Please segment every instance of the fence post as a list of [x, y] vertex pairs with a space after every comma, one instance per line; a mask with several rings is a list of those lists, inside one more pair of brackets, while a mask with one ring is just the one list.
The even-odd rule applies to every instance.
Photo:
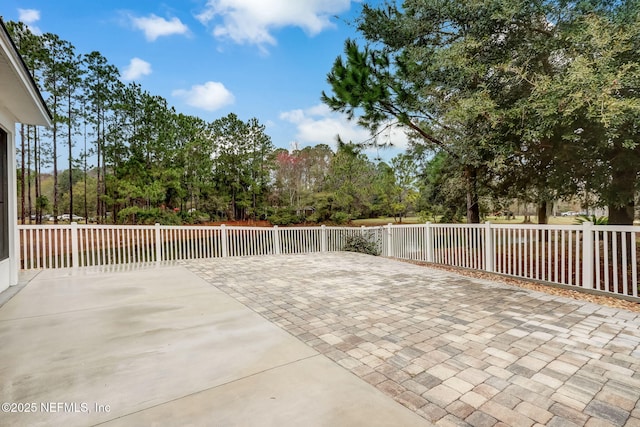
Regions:
[[392, 228], [392, 223], [388, 223], [386, 227], [387, 231], [387, 254], [385, 254], [389, 257], [392, 257], [393, 255], [392, 231], [391, 226]]
[[162, 244], [162, 237], [159, 223], [155, 223], [155, 258], [157, 263], [163, 261]]
[[434, 247], [433, 234], [433, 230], [431, 226], [431, 222], [427, 221], [425, 225], [425, 230], [426, 236], [425, 234], [426, 257], [426, 261], [432, 263], [434, 258]]
[[327, 250], [327, 234], [326, 227], [325, 225], [321, 225], [321, 252], [326, 252]]
[[71, 253], [72, 267], [75, 268], [79, 267], [80, 263], [79, 262], [79, 257], [78, 234], [78, 226], [77, 222], [71, 222], [70, 226], [71, 236]]
[[594, 289], [594, 276], [593, 272], [594, 264], [594, 242], [592, 225], [593, 227], [593, 222], [584, 222], [582, 230], [582, 241], [583, 245], [582, 250], [582, 287], [585, 289]]
[[279, 229], [277, 225], [276, 224], [273, 228], [273, 235], [274, 253], [276, 254], [281, 254]]
[[495, 268], [494, 262], [495, 260], [495, 248], [493, 239], [493, 235], [490, 221], [486, 221], [484, 229], [484, 244], [483, 246], [485, 270], [489, 272], [494, 272]]
[[220, 226], [221, 230], [221, 245], [222, 257], [227, 257], [228, 255], [228, 246], [227, 231], [226, 226], [227, 225], [223, 224]]

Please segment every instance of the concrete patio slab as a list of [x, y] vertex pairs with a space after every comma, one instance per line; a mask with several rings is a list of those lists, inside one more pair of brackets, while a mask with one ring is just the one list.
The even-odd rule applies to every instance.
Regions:
[[337, 365], [325, 357], [318, 355], [293, 363], [272, 369], [165, 404], [108, 422], [105, 426], [210, 426], [304, 426], [418, 426], [431, 425], [421, 418], [400, 405], [392, 405], [390, 398], [343, 369], [336, 369]]
[[[294, 424], [321, 425], [360, 425], [365, 416], [380, 421], [380, 425], [430, 425], [426, 421], [345, 370], [183, 267], [170, 265], [157, 268], [145, 267], [123, 271], [102, 269], [55, 270], [41, 272], [0, 308], [0, 379], [2, 401], [9, 403], [0, 414], [0, 425], [50, 425], [83, 426], [109, 422], [124, 425], [278, 425], [289, 416]], [[296, 417], [310, 422], [296, 423]], [[271, 407], [275, 412], [263, 412]]]

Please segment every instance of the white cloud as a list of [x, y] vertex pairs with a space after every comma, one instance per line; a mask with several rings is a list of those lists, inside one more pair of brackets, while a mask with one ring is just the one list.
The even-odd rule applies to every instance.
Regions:
[[147, 40], [150, 41], [155, 41], [158, 37], [179, 34], [187, 34], [189, 31], [188, 27], [182, 23], [179, 19], [175, 17], [169, 20], [159, 17], [154, 14], [152, 14], [147, 17], [130, 17], [134, 27], [143, 31]]
[[272, 34], [273, 30], [289, 26], [301, 28], [310, 35], [316, 35], [325, 29], [335, 26], [331, 21], [331, 17], [338, 13], [348, 11], [352, 0], [208, 0], [205, 10], [195, 17], [205, 25], [214, 23], [213, 34], [216, 38], [227, 39], [239, 44], [252, 44], [257, 45], [264, 49], [264, 45], [276, 45], [276, 40]]
[[125, 67], [123, 71], [121, 76], [123, 80], [128, 81], [134, 80], [138, 79], [143, 76], [150, 75], [152, 72], [151, 64], [139, 58], [136, 57], [131, 59], [129, 65]]
[[18, 9], [19, 16], [19, 20], [24, 23], [29, 24], [36, 22], [41, 19], [40, 18], [40, 12], [39, 10], [31, 9]]
[[41, 16], [39, 10], [31, 9], [22, 9], [18, 8], [19, 17], [19, 21], [24, 22], [31, 31], [33, 33], [37, 35], [43, 34], [39, 27], [33, 25], [38, 21], [39, 21]]
[[[324, 104], [319, 104], [305, 110], [299, 109], [281, 113], [279, 119], [295, 124], [297, 128], [296, 139], [302, 143], [313, 145], [322, 143], [327, 144], [335, 143], [337, 135], [345, 142], [362, 143], [370, 140], [371, 136], [368, 130], [358, 126], [356, 122], [348, 120], [346, 115], [333, 112]], [[381, 131], [377, 138], [378, 144], [391, 143], [396, 147], [402, 149], [408, 147], [408, 139], [403, 129], [397, 126], [392, 126], [387, 129]]]
[[368, 130], [358, 126], [355, 122], [349, 121], [346, 116], [331, 112], [329, 108], [322, 104], [304, 110], [299, 109], [281, 113], [280, 119], [293, 123], [297, 128], [297, 132], [296, 136], [297, 140], [304, 144], [330, 144], [335, 142], [338, 135], [345, 142], [351, 141], [355, 143], [363, 142], [369, 138], [369, 134]]
[[185, 103], [191, 106], [209, 111], [213, 111], [227, 105], [235, 103], [235, 97], [222, 83], [209, 81], [201, 85], [194, 85], [188, 90], [173, 90], [172, 95], [183, 99]]
[[393, 147], [404, 150], [408, 148], [409, 144], [409, 138], [407, 134], [409, 130], [402, 126], [396, 124], [392, 124], [380, 130], [380, 132], [377, 138], [379, 144], [391, 144]]

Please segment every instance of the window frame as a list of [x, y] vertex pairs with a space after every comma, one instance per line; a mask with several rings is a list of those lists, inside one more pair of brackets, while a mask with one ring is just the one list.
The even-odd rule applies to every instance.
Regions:
[[4, 130], [0, 128], [0, 261], [8, 259], [10, 255], [9, 246], [9, 186], [8, 142], [8, 134]]

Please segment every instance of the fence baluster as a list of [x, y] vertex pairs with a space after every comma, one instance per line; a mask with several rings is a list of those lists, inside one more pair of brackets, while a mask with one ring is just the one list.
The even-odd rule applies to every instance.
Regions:
[[638, 289], [637, 270], [637, 266], [638, 260], [637, 262], [636, 243], [636, 233], [631, 231], [631, 245], [632, 279], [631, 283], [632, 289], [632, 296], [638, 297]]
[[628, 295], [628, 279], [627, 256], [627, 245], [626, 232], [620, 232], [622, 246], [621, 250], [622, 254], [622, 270], [623, 292], [624, 295]]
[[593, 237], [592, 222], [584, 222], [582, 232], [582, 286], [586, 289], [593, 289], [593, 263], [594, 251], [593, 247], [594, 241]]

